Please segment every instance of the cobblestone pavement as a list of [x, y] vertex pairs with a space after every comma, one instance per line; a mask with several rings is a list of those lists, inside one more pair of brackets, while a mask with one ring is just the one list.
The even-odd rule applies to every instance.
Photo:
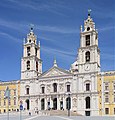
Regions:
[[[115, 117], [105, 117], [107, 116], [102, 117], [100, 116], [96, 117], [92, 117], [78, 116], [74, 117], [76, 116], [69, 116], [71, 117], [63, 116], [46, 116], [32, 115], [33, 116], [26, 115], [22, 115], [22, 118], [20, 119], [20, 115], [18, 114], [15, 115], [14, 113], [13, 115], [9, 115], [9, 120], [111, 120], [115, 120]], [[4, 115], [0, 115], [0, 120], [7, 120], [7, 115], [6, 114]]]

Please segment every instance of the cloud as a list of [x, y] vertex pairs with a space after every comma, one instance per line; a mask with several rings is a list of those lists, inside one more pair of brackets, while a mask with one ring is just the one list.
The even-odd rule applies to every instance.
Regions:
[[41, 30], [44, 31], [53, 32], [65, 34], [72, 34], [76, 33], [74, 34], [79, 33], [79, 31], [76, 27], [76, 29], [72, 28], [69, 28], [65, 27], [67, 28], [63, 27], [51, 26], [46, 25], [46, 26], [41, 25], [37, 25], [36, 28]]
[[[53, 13], [56, 14], [60, 15], [65, 16], [67, 17], [68, 16], [63, 13], [63, 9], [69, 10], [72, 8], [65, 6], [65, 3], [61, 1], [53, 0], [54, 1], [47, 0], [49, 1], [43, 0], [35, 0], [37, 1], [33, 0], [35, 1], [29, 0], [23, 0], [23, 2], [20, 0], [7, 0], [12, 4], [16, 4], [13, 6], [14, 5], [9, 5], [9, 4], [5, 6], [10, 7], [17, 9], [20, 9], [22, 6], [25, 10], [27, 8], [38, 11], [46, 11], [47, 12], [48, 11]], [[19, 6], [21, 7], [16, 7]]]
[[114, 31], [115, 27], [115, 26], [105, 26], [107, 27], [99, 28], [99, 31], [105, 31], [112, 30], [113, 29]]
[[[76, 33], [74, 34], [79, 33], [79, 30], [76, 28], [77, 29], [73, 28], [62, 27], [56, 26], [42, 25], [35, 25], [35, 29], [37, 29], [43, 31], [53, 32], [57, 33], [66, 34], [73, 34]], [[1, 19], [0, 20], [0, 26], [6, 27], [12, 29], [20, 31], [26, 32], [26, 28], [30, 28], [28, 26], [31, 24], [27, 22], [24, 23], [24, 22], [17, 23], [19, 22], [14, 22]]]
[[0, 26], [6, 27], [12, 29], [25, 32], [25, 30], [27, 27], [27, 25], [25, 24], [20, 23], [11, 21], [7, 21], [7, 20], [0, 19]]
[[70, 59], [75, 59], [76, 57], [76, 55], [71, 52], [62, 50], [60, 50], [52, 48], [42, 46], [42, 51], [47, 52], [47, 53], [57, 55], [61, 57], [66, 57]]
[[21, 42], [20, 39], [19, 39], [8, 34], [3, 32], [0, 32], [0, 36], [2, 36], [8, 39], [9, 41], [9, 39], [15, 42], [20, 43]]

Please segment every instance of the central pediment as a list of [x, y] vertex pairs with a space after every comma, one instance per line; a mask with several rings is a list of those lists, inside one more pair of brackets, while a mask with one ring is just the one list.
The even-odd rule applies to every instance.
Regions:
[[40, 77], [47, 77], [60, 76], [67, 75], [71, 75], [71, 73], [70, 72], [65, 70], [58, 67], [52, 67], [52, 68], [42, 74]]

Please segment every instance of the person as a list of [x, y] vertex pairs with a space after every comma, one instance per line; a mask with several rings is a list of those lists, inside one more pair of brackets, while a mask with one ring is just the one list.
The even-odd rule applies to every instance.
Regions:
[[31, 112], [29, 112], [29, 116], [31, 116]]

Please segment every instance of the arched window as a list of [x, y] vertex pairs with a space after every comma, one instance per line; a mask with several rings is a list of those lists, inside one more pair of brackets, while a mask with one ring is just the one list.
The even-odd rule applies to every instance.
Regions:
[[90, 44], [90, 35], [86, 35], [86, 46], [89, 46]]
[[28, 96], [29, 92], [29, 88], [26, 88], [26, 93]]
[[38, 62], [36, 60], [36, 71], [38, 71]]
[[86, 97], [85, 101], [86, 99], [86, 109], [90, 109], [90, 97]]
[[86, 91], [90, 91], [90, 83], [86, 83]]
[[91, 61], [90, 60], [90, 52], [88, 50], [85, 54], [86, 63], [87, 62]]
[[27, 47], [27, 56], [30, 56], [30, 47]]
[[87, 27], [87, 31], [91, 30], [90, 29], [90, 27]]
[[57, 92], [57, 83], [55, 83], [54, 82], [53, 87], [54, 92]]
[[27, 70], [30, 70], [30, 61], [27, 61]]
[[14, 97], [14, 105], [16, 105], [16, 97]]

